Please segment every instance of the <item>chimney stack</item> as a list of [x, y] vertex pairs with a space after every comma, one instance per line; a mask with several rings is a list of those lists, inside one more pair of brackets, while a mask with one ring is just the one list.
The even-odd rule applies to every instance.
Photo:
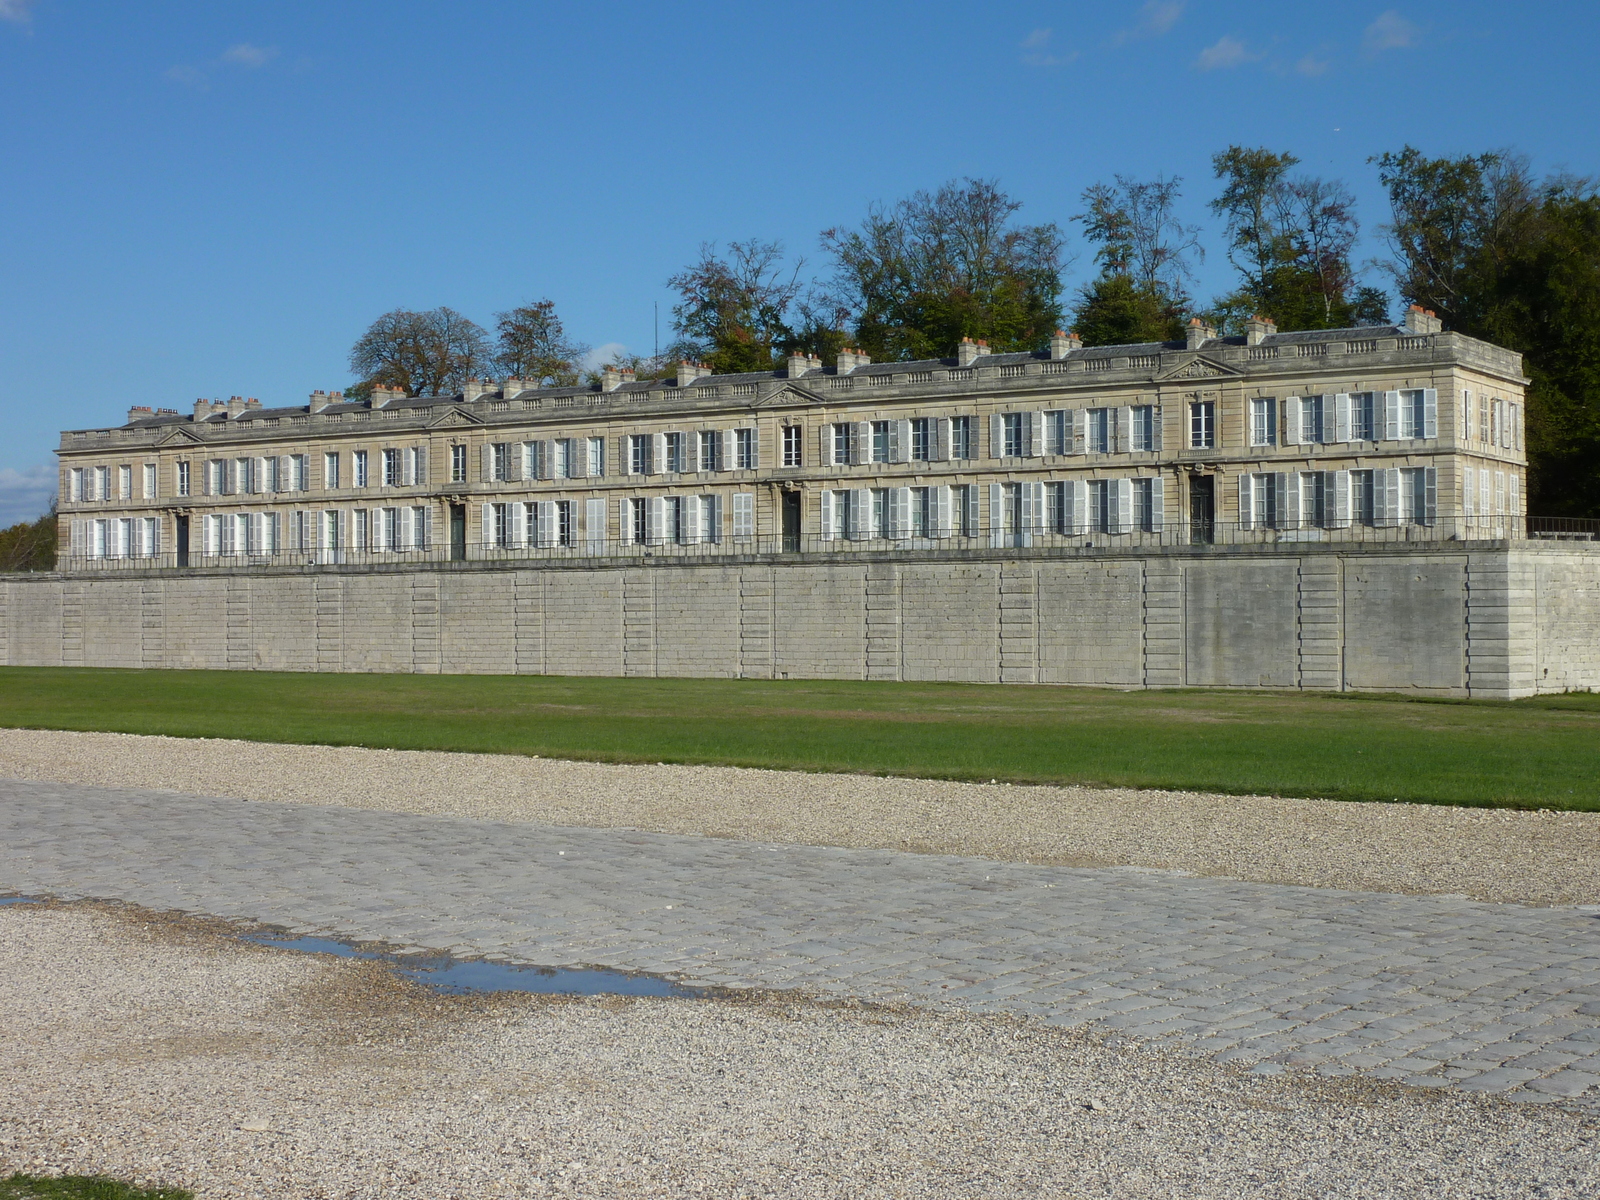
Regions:
[[1246, 344], [1250, 346], [1259, 345], [1265, 337], [1277, 333], [1277, 327], [1274, 321], [1261, 315], [1252, 315], [1245, 324], [1246, 336]]
[[316, 389], [309, 396], [309, 411], [314, 414], [319, 413], [325, 409], [333, 402], [330, 396], [321, 389]]
[[1199, 317], [1195, 317], [1190, 320], [1186, 333], [1186, 348], [1190, 350], [1199, 350], [1205, 342], [1216, 338], [1216, 330], [1202, 321]]
[[959, 366], [964, 367], [970, 366], [980, 354], [978, 343], [974, 342], [970, 337], [963, 337], [957, 348], [957, 357]]
[[[386, 385], [376, 385], [371, 389], [369, 405], [373, 409], [379, 409], [394, 401], [405, 397], [404, 389]], [[330, 395], [328, 403], [338, 403]]]
[[707, 366], [687, 360], [681, 360], [677, 366], [675, 379], [677, 387], [687, 387], [699, 378], [710, 375], [711, 371]]
[[478, 378], [470, 378], [464, 382], [462, 392], [463, 400], [467, 402], [474, 401], [492, 394], [497, 390], [489, 380]]
[[501, 389], [504, 398], [510, 399], [524, 391], [534, 389], [537, 381], [520, 377], [508, 377], [503, 383]]
[[129, 409], [128, 416], [128, 423], [151, 418], [154, 414], [150, 406], [133, 406]]
[[1418, 305], [1411, 305], [1405, 316], [1405, 327], [1413, 334], [1422, 335], [1442, 332], [1442, 322], [1432, 310], [1426, 310]]
[[602, 367], [600, 374], [602, 392], [611, 392], [616, 390], [621, 382], [621, 374], [618, 368], [613, 364], [607, 364]]
[[1082, 342], [1075, 331], [1070, 332], [1057, 330], [1050, 340], [1050, 359], [1055, 360], [1061, 360], [1066, 358], [1071, 351], [1082, 348]]
[[620, 368], [620, 382], [623, 384], [630, 384], [636, 382], [636, 372], [634, 368], [626, 367]]
[[812, 365], [810, 358], [804, 353], [795, 352], [790, 354], [787, 361], [787, 374], [790, 379], [797, 379], [803, 377]]

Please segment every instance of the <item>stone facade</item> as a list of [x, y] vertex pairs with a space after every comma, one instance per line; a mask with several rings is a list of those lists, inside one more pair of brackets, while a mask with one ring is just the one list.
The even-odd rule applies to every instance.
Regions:
[[122, 428], [65, 432], [60, 452], [63, 567], [74, 572], [207, 566], [253, 571], [288, 565], [622, 557], [829, 553], [1098, 545], [1155, 548], [1182, 542], [1502, 539], [1519, 533], [1524, 471], [1521, 356], [1441, 329], [1433, 316], [1414, 309], [1402, 325], [1282, 335], [1260, 320], [1241, 338], [1217, 338], [1196, 325], [1186, 343], [1086, 348], [1064, 334], [1039, 354], [992, 355], [968, 342], [954, 360], [879, 364], [847, 352], [833, 368], [798, 355], [778, 372], [713, 377], [686, 363], [675, 381], [634, 381], [615, 371], [590, 388], [474, 384], [456, 396], [411, 398], [381, 391], [362, 404], [318, 392], [305, 407], [268, 409], [252, 401], [198, 402], [192, 414], [134, 409]]
[[939, 680], [1146, 687], [1206, 686], [1333, 690], [1380, 690], [1496, 698], [1600, 687], [1600, 548], [1521, 541], [1499, 544], [1206, 546], [1155, 551], [1015, 549], [864, 554], [848, 560], [825, 554], [603, 564], [564, 562], [430, 564], [420, 566], [157, 570], [0, 577], [0, 665], [325, 671]]

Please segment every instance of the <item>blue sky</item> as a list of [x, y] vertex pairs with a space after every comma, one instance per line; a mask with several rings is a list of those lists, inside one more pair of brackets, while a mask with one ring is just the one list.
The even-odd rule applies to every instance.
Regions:
[[581, 340], [650, 351], [653, 304], [671, 308], [664, 280], [709, 240], [772, 237], [817, 263], [817, 231], [859, 219], [868, 205], [964, 175], [992, 177], [1025, 202], [1024, 217], [1068, 224], [1084, 186], [1115, 174], [1183, 176], [1189, 218], [1208, 226], [1201, 295], [1227, 287], [1230, 272], [1204, 202], [1213, 194], [1208, 156], [1233, 141], [1293, 151], [1312, 173], [1341, 177], [1356, 191], [1366, 232], [1385, 216], [1369, 156], [1410, 142], [1435, 155], [1516, 145], [1540, 168], [1600, 173], [1596, 104], [1600, 11], [1594, 4], [1400, 3], [1213, 5], [1181, 0], [1117, 3], [549, 4], [343, 0], [339, 4], [77, 0], [0, 0], [0, 415], [10, 433], [0, 446], [0, 523], [32, 515], [48, 502], [58, 430], [121, 423], [130, 404], [185, 407], [198, 397], [245, 395], [284, 405], [347, 382], [348, 347], [374, 317], [392, 308], [449, 305], [487, 325], [496, 311], [547, 295]]

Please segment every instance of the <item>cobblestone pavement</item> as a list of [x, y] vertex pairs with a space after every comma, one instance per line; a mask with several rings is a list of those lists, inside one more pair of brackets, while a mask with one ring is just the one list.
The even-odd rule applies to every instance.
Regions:
[[0, 892], [118, 899], [157, 909], [182, 909], [350, 938], [548, 965], [603, 965], [734, 987], [801, 988], [824, 994], [1010, 1011], [1069, 1026], [1092, 1022], [1142, 1038], [1176, 1034], [1198, 1052], [1272, 1072], [1291, 1065], [1546, 1100], [1600, 1104], [1600, 908], [1547, 908], [1189, 878], [1162, 872], [1029, 866], [961, 857], [755, 843], [200, 797], [174, 793], [0, 780]]

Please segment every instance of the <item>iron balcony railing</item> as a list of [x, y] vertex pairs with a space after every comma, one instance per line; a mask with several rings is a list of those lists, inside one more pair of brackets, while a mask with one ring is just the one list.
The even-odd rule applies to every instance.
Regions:
[[1474, 517], [1440, 519], [1428, 524], [1404, 521], [1326, 525], [1251, 523], [1193, 520], [1140, 528], [1132, 526], [1009, 529], [931, 537], [913, 533], [898, 537], [811, 533], [638, 541], [577, 537], [565, 543], [521, 545], [443, 542], [421, 547], [371, 549], [321, 547], [217, 554], [167, 552], [145, 556], [60, 556], [57, 570], [78, 573], [126, 570], [383, 567], [419, 564], [549, 562], [553, 561], [622, 562], [650, 560], [703, 560], [800, 555], [840, 558], [872, 554], [987, 551], [997, 549], [1023, 549], [1063, 556], [1118, 550], [1133, 551], [1209, 546], [1286, 546], [1317, 544], [1410, 545], [1456, 542], [1527, 540], [1600, 544], [1600, 520], [1565, 518]]

